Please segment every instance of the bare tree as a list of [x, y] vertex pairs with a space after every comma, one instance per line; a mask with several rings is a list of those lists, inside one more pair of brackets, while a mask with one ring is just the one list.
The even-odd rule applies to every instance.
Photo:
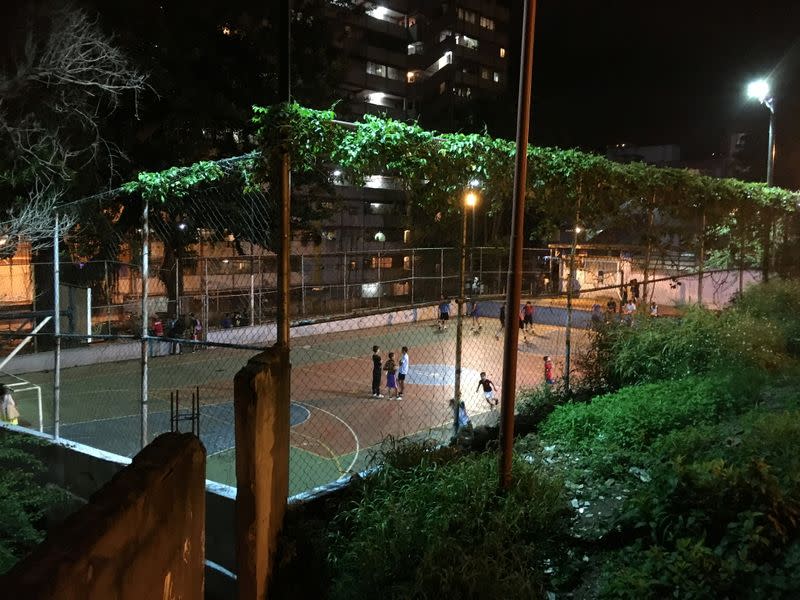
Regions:
[[112, 41], [85, 12], [67, 3], [34, 4], [16, 9], [6, 30], [12, 32], [5, 42], [8, 58], [0, 62], [0, 220], [0, 241], [26, 238], [35, 243], [46, 242], [53, 225], [54, 211], [78, 175], [89, 169], [104, 173], [110, 184], [116, 171], [116, 165], [124, 153], [103, 135], [103, 122], [114, 111], [124, 94], [132, 95], [134, 104], [146, 86], [146, 76], [133, 67]]

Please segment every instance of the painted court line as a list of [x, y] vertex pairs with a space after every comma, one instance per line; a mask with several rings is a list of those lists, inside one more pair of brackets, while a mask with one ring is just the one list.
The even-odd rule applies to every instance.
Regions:
[[331, 412], [313, 405], [297, 402], [299, 405], [318, 410], [327, 414], [341, 422], [351, 433], [356, 443], [356, 450], [352, 462], [344, 472], [349, 472], [355, 464], [356, 461], [360, 452], [360, 442], [358, 437], [354, 430], [349, 425], [349, 424], [339, 417]]

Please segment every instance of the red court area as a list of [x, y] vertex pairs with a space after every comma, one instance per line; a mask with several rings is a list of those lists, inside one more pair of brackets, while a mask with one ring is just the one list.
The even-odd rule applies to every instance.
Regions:
[[[448, 404], [454, 393], [454, 370], [456, 351], [456, 324], [452, 320], [446, 330], [439, 331], [434, 322], [426, 321], [412, 324], [390, 325], [349, 332], [337, 332], [334, 328], [324, 334], [292, 339], [292, 401], [309, 410], [309, 418], [292, 428], [292, 446], [330, 460], [362, 451], [377, 444], [390, 435], [399, 438], [449, 426], [452, 422], [452, 410]], [[474, 330], [465, 319], [462, 349], [462, 398], [474, 423], [492, 422], [500, 411], [486, 403], [482, 390], [476, 391], [480, 372], [485, 371], [499, 390], [502, 382], [503, 337], [496, 338], [498, 326], [497, 320], [483, 319], [480, 330]], [[516, 389], [542, 384], [544, 374], [543, 355], [552, 355], [558, 373], [563, 363], [564, 329], [538, 324], [526, 342], [519, 345]], [[378, 344], [383, 361], [391, 350], [395, 353], [395, 362], [399, 363], [401, 346], [409, 347], [410, 368], [402, 401], [389, 398], [386, 387], [386, 375], [382, 372], [382, 399], [371, 396], [372, 344]], [[573, 333], [573, 341], [579, 345], [585, 333]]]

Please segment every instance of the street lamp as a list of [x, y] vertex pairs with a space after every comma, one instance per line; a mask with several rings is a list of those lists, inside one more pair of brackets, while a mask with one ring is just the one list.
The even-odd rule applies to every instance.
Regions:
[[459, 285], [459, 296], [457, 300], [456, 331], [456, 345], [454, 391], [454, 426], [456, 433], [458, 429], [458, 416], [461, 399], [461, 367], [463, 332], [463, 310], [465, 299], [465, 277], [467, 233], [467, 207], [476, 207], [478, 200], [478, 193], [473, 190], [467, 190], [463, 197], [462, 232], [460, 250]]
[[[472, 208], [472, 227], [470, 248], [469, 263], [470, 280], [474, 285], [474, 255], [476, 231], [476, 209], [479, 198], [478, 194], [473, 190], [471, 190], [466, 193], [464, 200], [466, 206]], [[478, 187], [480, 184], [479, 180], [474, 179], [470, 181], [470, 186], [474, 188]], [[472, 286], [472, 292], [475, 293], [474, 286]]]
[[747, 89], [747, 94], [750, 99], [755, 99], [770, 110], [768, 149], [767, 174], [767, 186], [773, 186], [773, 171], [775, 152], [774, 130], [775, 126], [775, 121], [774, 98], [771, 93], [770, 86], [767, 80], [763, 79], [759, 79], [748, 84]]
[[[773, 186], [773, 175], [775, 152], [775, 140], [774, 136], [775, 124], [774, 98], [772, 95], [768, 81], [764, 79], [760, 79], [750, 83], [747, 88], [747, 94], [749, 98], [758, 100], [763, 105], [769, 109], [770, 114], [768, 140], [768, 152], [766, 182], [768, 186]], [[763, 231], [762, 276], [762, 280], [765, 284], [769, 278], [769, 272], [770, 258], [769, 254], [770, 236], [770, 231], [771, 227], [768, 224]], [[767, 214], [771, 216], [771, 211], [767, 210]]]

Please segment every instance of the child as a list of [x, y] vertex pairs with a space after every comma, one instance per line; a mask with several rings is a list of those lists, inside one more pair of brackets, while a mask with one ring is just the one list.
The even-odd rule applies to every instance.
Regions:
[[505, 303], [500, 308], [499, 317], [498, 315], [499, 323], [499, 327], [495, 335], [496, 339], [499, 340], [501, 333], [503, 333], [505, 329]]
[[650, 309], [649, 313], [651, 317], [658, 317], [658, 307], [657, 303], [653, 301], [650, 305]]
[[462, 433], [471, 433], [473, 428], [471, 421], [466, 410], [465, 403], [462, 401], [458, 403], [457, 417], [455, 414], [456, 404], [455, 399], [450, 399], [449, 403], [454, 412], [456, 427], [456, 437]]
[[523, 313], [524, 329], [533, 334], [533, 318], [535, 311], [535, 309], [531, 302], [532, 301], [527, 301], [523, 308]]
[[552, 361], [549, 356], [544, 356], [543, 360], [544, 362], [544, 375], [546, 383], [551, 385], [555, 384], [554, 371], [554, 366]]
[[440, 332], [447, 328], [447, 321], [449, 320], [450, 306], [450, 300], [441, 295], [440, 297], [438, 325]]
[[470, 315], [472, 319], [472, 331], [476, 334], [480, 332], [481, 328], [479, 319], [478, 306], [478, 301], [473, 299], [471, 306]]
[[14, 425], [18, 425], [19, 412], [16, 407], [16, 404], [12, 396], [10, 388], [4, 385], [0, 385], [0, 421], [6, 422]]
[[499, 401], [494, 396], [494, 392], [496, 388], [492, 381], [486, 378], [486, 372], [480, 372], [480, 380], [476, 389], [477, 392], [483, 386], [483, 392], [486, 401], [489, 405], [491, 409], [498, 405]]
[[380, 392], [382, 359], [378, 353], [379, 351], [379, 346], [374, 345], [372, 359], [373, 364], [372, 377], [372, 396], [376, 398], [382, 398], [383, 396]]
[[394, 359], [394, 352], [388, 352], [388, 358], [383, 368], [387, 373], [387, 377], [386, 381], [387, 387], [387, 396], [392, 399], [392, 390], [394, 390], [394, 397], [397, 398], [398, 394], [396, 380], [396, 365]]

